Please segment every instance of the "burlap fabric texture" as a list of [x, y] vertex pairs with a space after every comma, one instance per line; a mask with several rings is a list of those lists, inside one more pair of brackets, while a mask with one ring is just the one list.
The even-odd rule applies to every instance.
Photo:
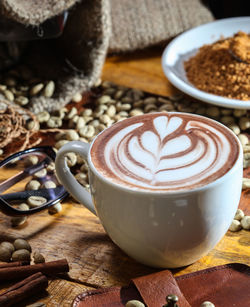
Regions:
[[22, 61], [29, 63], [36, 72], [37, 76], [57, 80], [57, 88], [53, 98], [33, 97], [29, 108], [35, 113], [45, 110], [52, 111], [60, 108], [67, 104], [77, 92], [83, 92], [92, 87], [100, 76], [103, 65], [107, 52], [127, 52], [165, 42], [180, 33], [188, 29], [213, 20], [211, 12], [198, 0], [75, 0], [45, 0], [41, 1], [27, 0], [2, 0], [0, 4], [1, 14], [27, 26], [38, 26], [48, 19], [61, 14], [64, 10], [69, 10], [69, 17], [62, 36], [56, 39], [31, 41]]

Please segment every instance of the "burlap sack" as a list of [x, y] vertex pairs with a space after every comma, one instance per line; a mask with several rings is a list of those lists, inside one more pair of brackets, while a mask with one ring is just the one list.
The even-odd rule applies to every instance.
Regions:
[[125, 52], [140, 49], [166, 41], [172, 37], [194, 26], [211, 21], [213, 17], [209, 10], [198, 0], [84, 0], [45, 0], [41, 1], [25, 0], [2, 0], [0, 4], [1, 13], [17, 22], [27, 25], [37, 26], [48, 19], [61, 13], [65, 10], [69, 10], [69, 17], [63, 34], [60, 38], [49, 40], [43, 40], [31, 42], [24, 60], [29, 63], [39, 76], [57, 81], [56, 92], [52, 98], [38, 97], [32, 98], [29, 108], [35, 113], [45, 110], [52, 111], [60, 108], [67, 104], [77, 92], [84, 92], [94, 85], [100, 75], [107, 52]]

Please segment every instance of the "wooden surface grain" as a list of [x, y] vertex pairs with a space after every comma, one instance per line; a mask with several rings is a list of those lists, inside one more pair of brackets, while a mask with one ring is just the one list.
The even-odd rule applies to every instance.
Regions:
[[[71, 306], [73, 300], [76, 295], [88, 289], [118, 285], [125, 285], [129, 283], [130, 279], [157, 271], [157, 270], [140, 264], [130, 258], [117, 247], [109, 238], [105, 232], [98, 218], [72, 199], [68, 198], [63, 204], [63, 210], [59, 214], [52, 216], [45, 212], [31, 216], [26, 224], [17, 228], [11, 228], [10, 218], [0, 214], [0, 241], [7, 240], [13, 240], [18, 237], [28, 239], [34, 251], [40, 251], [45, 257], [47, 261], [63, 258], [67, 258], [70, 265], [70, 271], [68, 275], [51, 280], [48, 289], [48, 294], [44, 293], [40, 296], [32, 298], [28, 303], [39, 301], [44, 302], [50, 307], [63, 306]], [[105, 65], [103, 73], [103, 79], [113, 81], [119, 84], [139, 88], [150, 92], [167, 96], [177, 92], [165, 78], [161, 69], [160, 60], [162, 49], [153, 49], [148, 51], [134, 55], [115, 57], [108, 59]], [[250, 232], [242, 230], [236, 233], [228, 232], [210, 253], [192, 265], [172, 271], [175, 275], [179, 275], [203, 269], [217, 265], [233, 262], [240, 262], [250, 265]], [[242, 195], [240, 206], [246, 213], [250, 214], [249, 203], [250, 191], [245, 191]], [[7, 285], [1, 285], [2, 289]], [[245, 174], [250, 172], [246, 169]]]

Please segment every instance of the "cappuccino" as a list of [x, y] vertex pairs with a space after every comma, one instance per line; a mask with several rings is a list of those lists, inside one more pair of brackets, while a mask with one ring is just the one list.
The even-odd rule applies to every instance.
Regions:
[[116, 184], [137, 190], [170, 191], [189, 190], [209, 184], [227, 173], [233, 166], [238, 158], [239, 152], [239, 146], [235, 137], [230, 130], [213, 120], [196, 115], [170, 112], [172, 113], [154, 113], [133, 117], [115, 124], [98, 135], [92, 145], [90, 154], [92, 163], [99, 174]]

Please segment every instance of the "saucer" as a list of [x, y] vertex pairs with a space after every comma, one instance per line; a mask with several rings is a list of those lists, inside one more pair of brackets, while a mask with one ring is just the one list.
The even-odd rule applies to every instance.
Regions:
[[187, 31], [178, 36], [174, 39], [171, 42], [165, 49], [162, 56], [162, 66], [165, 74], [169, 81], [177, 88], [188, 95], [205, 102], [223, 107], [241, 109], [250, 109], [250, 100], [246, 101], [236, 99], [232, 99], [208, 93], [198, 89], [188, 81], [184, 67], [184, 62], [195, 55], [204, 44], [211, 44], [223, 38], [231, 37], [239, 31], [243, 31], [249, 34], [250, 28], [250, 17], [238, 17], [232, 18], [223, 19], [202, 25]]

